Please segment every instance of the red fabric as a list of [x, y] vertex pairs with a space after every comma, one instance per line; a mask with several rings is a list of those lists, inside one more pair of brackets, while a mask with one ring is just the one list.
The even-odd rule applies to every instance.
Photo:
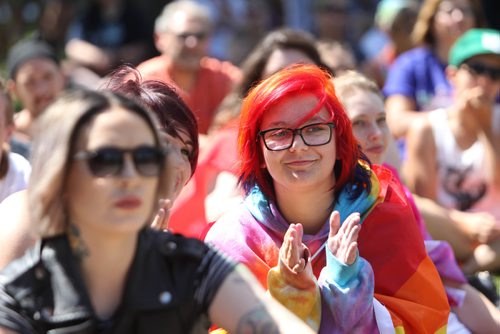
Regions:
[[216, 133], [211, 137], [207, 146], [200, 149], [200, 155], [197, 168], [192, 178], [184, 188], [176, 200], [171, 212], [169, 223], [169, 228], [174, 232], [181, 233], [187, 236], [203, 239], [207, 229], [207, 222], [205, 216], [205, 198], [208, 193], [208, 187], [215, 179], [218, 173], [225, 171], [235, 174], [235, 176], [238, 171], [237, 134], [238, 130], [234, 125], [229, 125]]

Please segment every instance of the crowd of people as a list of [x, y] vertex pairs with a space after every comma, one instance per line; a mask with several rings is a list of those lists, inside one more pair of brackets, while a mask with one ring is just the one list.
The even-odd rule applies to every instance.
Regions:
[[66, 25], [66, 43], [59, 50], [43, 33], [20, 40], [9, 49], [0, 90], [0, 333], [310, 333], [500, 333], [500, 30], [490, 19], [488, 0], [380, 0], [351, 2], [344, 0], [282, 1], [279, 25], [274, 2], [179, 0], [167, 1], [149, 31], [137, 5], [125, 0], [96, 0]]

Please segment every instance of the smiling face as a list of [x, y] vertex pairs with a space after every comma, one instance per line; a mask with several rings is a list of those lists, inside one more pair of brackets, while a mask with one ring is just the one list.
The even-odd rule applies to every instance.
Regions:
[[384, 109], [384, 105], [382, 100], [379, 96], [372, 92], [356, 89], [352, 94], [343, 100], [347, 114], [351, 122], [354, 135], [361, 146], [362, 150], [367, 156], [372, 163], [379, 164], [383, 163], [386, 155], [390, 137], [390, 132], [386, 122], [386, 113]]
[[[335, 137], [332, 132], [332, 138], [329, 143], [319, 146], [307, 146], [299, 135], [295, 136], [292, 146], [288, 149], [280, 151], [269, 151], [261, 140], [260, 148], [263, 154], [265, 166], [272, 178], [276, 193], [284, 191], [331, 191], [336, 183], [333, 170], [336, 158], [336, 148]], [[301, 125], [297, 123], [318, 104], [318, 99], [312, 95], [301, 95], [287, 98], [279, 104], [272, 107], [263, 116], [260, 130], [264, 131], [268, 129], [281, 127], [295, 129], [312, 123], [331, 122], [331, 115], [324, 107], [314, 116]]]
[[[83, 231], [92, 231], [110, 233], [135, 233], [146, 224], [151, 217], [153, 207], [157, 200], [158, 182], [158, 177], [140, 175], [136, 169], [130, 153], [126, 153], [124, 160], [124, 165], [119, 175], [99, 177], [93, 175], [88, 167], [87, 160], [73, 160], [70, 164], [70, 169], [65, 189], [65, 195], [70, 221], [76, 225]], [[76, 142], [75, 152], [84, 151], [94, 151], [100, 148], [112, 146], [121, 149], [133, 149], [141, 145], [156, 146], [155, 138], [151, 129], [141, 117], [127, 110], [114, 106], [112, 109], [97, 115], [90, 124], [80, 132]]]

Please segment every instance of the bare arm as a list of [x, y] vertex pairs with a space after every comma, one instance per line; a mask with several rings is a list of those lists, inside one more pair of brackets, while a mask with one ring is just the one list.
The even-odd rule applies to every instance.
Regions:
[[18, 333], [11, 330], [4, 327], [1, 327], [0, 325], [0, 334], [16, 334]]
[[406, 184], [410, 190], [417, 195], [431, 199], [436, 201], [437, 195], [437, 191], [436, 187], [437, 181], [437, 165], [435, 141], [430, 122], [426, 117], [418, 121], [412, 125], [408, 132], [406, 145], [407, 157], [403, 167], [403, 176]]
[[416, 111], [416, 104], [413, 99], [402, 95], [392, 95], [387, 98], [385, 102], [385, 107], [387, 111], [387, 121], [393, 135], [397, 138], [405, 137], [412, 123], [421, 118], [426, 114], [426, 112]]
[[465, 284], [460, 287], [466, 291], [466, 297], [461, 307], [457, 308], [453, 308], [453, 310], [457, 315], [462, 323], [466, 325], [468, 329], [475, 333], [492, 333], [497, 332], [500, 327], [500, 310], [495, 307], [485, 296], [469, 284]]
[[294, 315], [278, 302], [266, 294], [261, 286], [244, 265], [238, 265], [236, 269], [225, 279], [215, 297], [209, 309], [209, 315], [212, 322], [224, 328], [230, 333], [250, 333], [254, 334], [259, 333], [265, 334], [272, 333], [315, 333], [307, 325]]
[[0, 269], [13, 260], [19, 257], [30, 247], [35, 243], [36, 239], [30, 225], [28, 216], [27, 193], [25, 189], [11, 195], [4, 200], [0, 206], [0, 217], [10, 217], [7, 219], [2, 219], [2, 223], [0, 226], [0, 243], [2, 251], [0, 253]]

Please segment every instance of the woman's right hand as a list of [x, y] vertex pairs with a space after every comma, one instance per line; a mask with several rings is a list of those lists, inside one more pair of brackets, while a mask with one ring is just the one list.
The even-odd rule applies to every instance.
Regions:
[[293, 286], [300, 289], [305, 289], [315, 282], [314, 276], [310, 259], [310, 253], [307, 247], [302, 243], [303, 231], [303, 226], [300, 224], [291, 224], [285, 234], [282, 245], [279, 252], [279, 269], [286, 281]]
[[151, 225], [151, 228], [159, 230], [167, 230], [168, 228], [168, 222], [172, 205], [172, 204], [171, 200], [167, 199], [160, 199], [159, 202], [159, 208], [157, 213]]
[[330, 217], [330, 229], [327, 244], [330, 250], [335, 257], [344, 264], [351, 265], [356, 260], [358, 247], [357, 246], [357, 241], [360, 229], [360, 213], [355, 212], [348, 216], [342, 225], [340, 225], [340, 215], [338, 211], [334, 211]]

